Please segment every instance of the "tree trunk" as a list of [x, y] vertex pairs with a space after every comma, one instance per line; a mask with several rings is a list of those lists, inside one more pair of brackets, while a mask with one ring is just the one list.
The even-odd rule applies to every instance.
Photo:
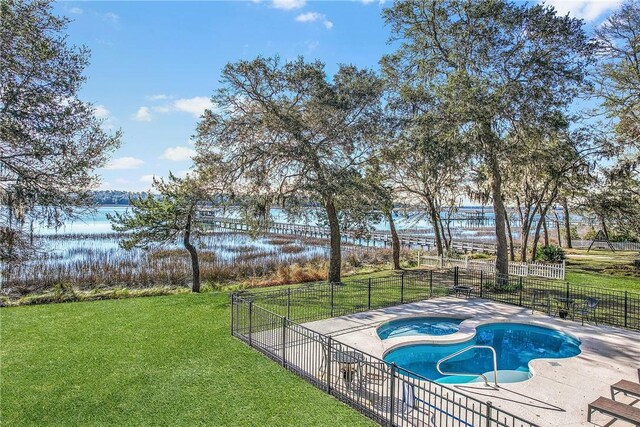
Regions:
[[541, 210], [540, 217], [537, 224], [533, 242], [532, 246], [531, 261], [535, 261], [536, 257], [537, 247], [539, 242], [540, 236], [540, 232], [542, 228], [543, 224], [546, 220], [546, 216], [548, 205], [543, 209]]
[[558, 242], [558, 246], [562, 247], [562, 241], [561, 230], [560, 221], [558, 216], [557, 209], [554, 209], [555, 221], [557, 238]]
[[337, 212], [333, 200], [330, 198], [325, 198], [325, 207], [329, 223], [330, 231], [330, 259], [328, 277], [328, 281], [331, 283], [337, 283], [341, 281], [341, 239], [339, 222]]
[[393, 210], [391, 209], [386, 212], [387, 218], [389, 222], [391, 235], [392, 239], [392, 254], [393, 266], [394, 270], [401, 270], [400, 263], [400, 243], [393, 219]]
[[441, 235], [440, 232], [440, 226], [438, 212], [437, 213], [432, 197], [427, 197], [428, 208], [429, 214], [434, 232], [436, 247], [439, 256], [444, 254]]
[[545, 247], [549, 245], [549, 236], [547, 223], [546, 218], [546, 216], [543, 222], [543, 231]]
[[502, 197], [502, 178], [497, 159], [494, 157], [490, 159], [491, 179], [491, 187], [495, 220], [495, 227], [497, 243], [496, 264], [496, 272], [502, 274], [508, 275], [508, 252], [506, 230], [506, 223], [504, 203]]
[[539, 203], [536, 203], [533, 209], [533, 212], [530, 212], [528, 208], [524, 220], [522, 227], [521, 236], [521, 261], [526, 262], [528, 254], [528, 243], [530, 235], [531, 228], [535, 215], [539, 208]]
[[509, 256], [510, 261], [515, 261], [515, 254], [513, 238], [510, 222], [509, 218], [506, 212], [506, 206], [505, 208], [505, 218], [507, 230], [508, 239], [509, 243]]
[[187, 221], [183, 241], [184, 246], [190, 254], [192, 267], [192, 292], [200, 292], [200, 272], [198, 256], [195, 246], [191, 244], [190, 240], [192, 217], [191, 213], [187, 217]]
[[565, 196], [562, 200], [563, 214], [564, 220], [565, 236], [566, 244], [567, 248], [572, 248], [572, 239], [571, 234], [570, 221], [568, 205], [567, 199]]
[[600, 218], [602, 230], [606, 239], [609, 240], [609, 235], [608, 231], [604, 217], [602, 217]]

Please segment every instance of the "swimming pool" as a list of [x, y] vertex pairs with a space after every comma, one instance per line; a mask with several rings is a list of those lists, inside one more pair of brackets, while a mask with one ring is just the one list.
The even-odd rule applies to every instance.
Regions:
[[[394, 362], [400, 367], [429, 379], [444, 383], [464, 383], [479, 380], [469, 376], [444, 376], [437, 371], [436, 365], [439, 360], [459, 350], [472, 345], [485, 345], [493, 347], [497, 352], [498, 378], [500, 383], [525, 381], [532, 376], [529, 367], [529, 361], [540, 358], [564, 358], [576, 356], [580, 353], [580, 341], [569, 335], [556, 330], [528, 324], [510, 323], [495, 323], [477, 327], [475, 338], [461, 343], [451, 344], [412, 344], [393, 349], [384, 356], [384, 360], [390, 363]], [[445, 372], [476, 374], [490, 372], [492, 377], [493, 370], [492, 353], [486, 349], [472, 349], [441, 364], [441, 369]]]
[[434, 335], [438, 336], [452, 334], [458, 331], [460, 323], [466, 319], [441, 317], [410, 317], [390, 321], [383, 324], [377, 329], [377, 334], [381, 339], [385, 339], [405, 336], [422, 335]]

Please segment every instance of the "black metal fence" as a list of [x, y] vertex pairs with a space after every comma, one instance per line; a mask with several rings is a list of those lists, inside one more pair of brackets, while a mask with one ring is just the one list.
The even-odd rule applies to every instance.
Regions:
[[448, 295], [477, 297], [561, 315], [573, 316], [577, 320], [586, 314], [579, 309], [588, 298], [597, 299], [597, 306], [588, 315], [588, 321], [640, 330], [640, 294], [624, 291], [610, 290], [539, 278], [495, 275], [484, 272], [456, 268], [451, 270], [410, 272], [336, 284], [318, 283], [292, 288], [232, 294], [231, 315], [231, 330], [232, 334], [323, 390], [384, 425], [492, 426], [517, 427], [535, 426], [535, 424], [472, 397], [451, 389], [382, 360], [298, 324]]
[[[253, 295], [233, 294], [232, 299], [232, 334], [312, 384], [349, 405], [382, 425], [397, 426], [411, 425], [469, 427], [473, 426], [512, 427], [531, 427], [535, 424], [495, 407], [489, 402], [485, 402], [441, 385], [342, 343], [335, 339], [307, 328], [261, 306], [265, 299], [252, 300]], [[296, 300], [304, 294], [295, 292]], [[317, 292], [306, 294], [316, 296]]]
[[362, 280], [354, 280], [338, 284], [316, 283], [295, 288], [272, 290], [251, 293], [251, 298], [262, 307], [296, 322], [301, 323], [349, 314], [452, 294], [483, 298], [514, 305], [541, 310], [542, 302], [547, 304], [549, 314], [557, 314], [567, 308], [567, 316], [579, 320], [585, 313], [580, 312], [588, 298], [597, 299], [597, 307], [588, 313], [588, 321], [619, 327], [640, 330], [640, 293], [606, 289], [541, 278], [497, 275], [479, 271], [455, 268], [448, 270], [415, 271]]

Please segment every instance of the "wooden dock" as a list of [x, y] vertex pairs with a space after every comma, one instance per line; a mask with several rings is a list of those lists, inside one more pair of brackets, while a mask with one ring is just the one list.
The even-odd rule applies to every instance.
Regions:
[[[309, 225], [270, 222], [267, 232], [278, 234], [323, 239], [330, 239], [330, 233], [328, 228]], [[343, 242], [362, 246], [385, 247], [390, 247], [392, 239], [389, 232], [375, 231], [361, 237], [355, 231], [345, 231], [341, 236]], [[214, 216], [205, 211], [200, 211], [197, 220], [210, 225], [216, 228], [241, 232], [250, 230], [248, 225], [239, 219]], [[451, 245], [453, 250], [466, 253], [475, 252], [496, 253], [496, 247], [495, 243], [470, 240], [454, 240]], [[402, 246], [427, 250], [431, 250], [436, 247], [435, 238], [413, 234], [400, 233], [398, 235]]]

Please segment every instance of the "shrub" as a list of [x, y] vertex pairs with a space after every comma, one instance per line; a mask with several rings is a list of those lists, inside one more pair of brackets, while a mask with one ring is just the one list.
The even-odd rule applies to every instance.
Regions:
[[536, 256], [536, 260], [544, 261], [549, 262], [560, 262], [566, 259], [566, 255], [564, 250], [560, 247], [553, 245], [549, 245], [541, 247], [537, 251]]
[[580, 238], [577, 227], [575, 226], [574, 226], [570, 228], [570, 233], [571, 239], [574, 239], [579, 240]]

